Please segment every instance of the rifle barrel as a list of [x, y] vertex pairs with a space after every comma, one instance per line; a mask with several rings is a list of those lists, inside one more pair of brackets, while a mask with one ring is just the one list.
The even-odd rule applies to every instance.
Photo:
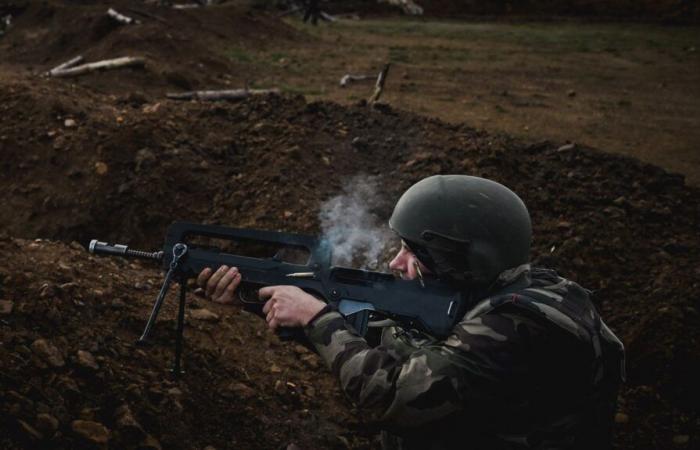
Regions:
[[149, 252], [129, 249], [128, 246], [121, 244], [115, 244], [113, 245], [93, 239], [90, 242], [88, 249], [91, 254], [101, 254], [121, 256], [126, 257], [130, 257], [160, 261], [163, 259], [163, 251]]

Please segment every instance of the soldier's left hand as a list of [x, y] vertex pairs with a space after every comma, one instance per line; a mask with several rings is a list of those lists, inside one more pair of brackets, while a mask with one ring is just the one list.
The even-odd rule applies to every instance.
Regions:
[[268, 299], [263, 308], [268, 326], [273, 330], [280, 326], [287, 327], [302, 327], [306, 325], [326, 304], [295, 286], [270, 286], [259, 289], [259, 296], [261, 300]]

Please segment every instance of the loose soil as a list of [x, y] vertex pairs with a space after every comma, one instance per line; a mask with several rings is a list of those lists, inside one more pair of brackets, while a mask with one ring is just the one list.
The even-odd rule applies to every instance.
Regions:
[[[257, 318], [234, 307], [211, 304], [193, 294], [188, 299], [184, 377], [175, 381], [168, 373], [174, 341], [175, 294], [165, 306], [149, 347], [135, 347], [163, 274], [145, 263], [89, 256], [82, 247], [91, 237], [156, 250], [169, 223], [178, 219], [317, 234], [319, 205], [362, 175], [375, 175], [384, 193], [376, 213], [385, 220], [396, 197], [416, 180], [435, 173], [466, 173], [496, 179], [518, 192], [530, 208], [535, 231], [534, 262], [551, 267], [595, 291], [596, 302], [608, 324], [627, 344], [628, 380], [620, 395], [614, 444], [616, 449], [691, 448], [698, 446], [700, 357], [700, 192], [681, 177], [636, 159], [554, 140], [514, 137], [419, 115], [385, 104], [372, 108], [360, 102], [311, 101], [291, 92], [234, 102], [202, 103], [164, 100], [164, 92], [211, 85], [236, 87], [265, 73], [256, 61], [222, 57], [214, 50], [232, 43], [260, 54], [318, 44], [315, 37], [269, 15], [236, 5], [177, 11], [124, 1], [116, 9], [134, 8], [159, 17], [133, 27], [115, 27], [103, 21], [104, 6], [49, 3], [27, 7], [0, 44], [5, 59], [0, 65], [0, 147], [3, 156], [0, 190], [6, 194], [0, 212], [0, 301], [0, 446], [4, 448], [284, 448], [292, 442], [302, 448], [366, 449], [378, 446], [371, 427], [345, 401], [319, 359], [303, 347], [278, 341]], [[148, 57], [146, 68], [97, 73], [70, 80], [34, 76], [80, 52], [89, 60], [137, 53]]]

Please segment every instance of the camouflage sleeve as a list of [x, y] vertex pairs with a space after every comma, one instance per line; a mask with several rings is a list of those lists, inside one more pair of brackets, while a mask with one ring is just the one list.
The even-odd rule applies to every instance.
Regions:
[[330, 312], [319, 317], [306, 328], [307, 336], [333, 373], [339, 378], [341, 388], [350, 400], [369, 414], [369, 418], [390, 427], [418, 426], [438, 419], [467, 407], [477, 409], [488, 404], [493, 407], [493, 402], [504, 396], [500, 389], [507, 379], [527, 371], [527, 348], [529, 339], [543, 328], [529, 318], [514, 314], [499, 312], [460, 322], [446, 340], [415, 348], [408, 352], [401, 352], [393, 345], [381, 345], [372, 349], [363, 338], [357, 335], [338, 312]]

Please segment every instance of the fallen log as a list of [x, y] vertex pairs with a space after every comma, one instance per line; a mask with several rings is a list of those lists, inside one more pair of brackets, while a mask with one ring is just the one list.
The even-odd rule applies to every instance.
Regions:
[[340, 82], [340, 86], [343, 87], [354, 81], [362, 81], [370, 79], [374, 78], [373, 77], [368, 75], [360, 75], [346, 74], [341, 78]]
[[374, 92], [368, 101], [368, 105], [374, 105], [379, 99], [383, 91], [384, 86], [389, 69], [391, 64], [387, 63], [382, 70], [378, 76], [376, 83]]
[[118, 22], [126, 25], [135, 24], [139, 24], [139, 21], [130, 17], [124, 15], [111, 8], [108, 8], [107, 15], [114, 20]]
[[79, 55], [55, 67], [47, 72], [45, 76], [56, 76], [56, 72], [57, 73], [72, 67], [78, 64], [83, 61], [83, 56]]
[[51, 76], [58, 77], [72, 77], [99, 70], [108, 70], [125, 67], [133, 66], [137, 66], [141, 67], [145, 65], [145, 60], [140, 57], [122, 57], [113, 59], [100, 61], [81, 65], [54, 72]]
[[166, 94], [166, 97], [173, 100], [198, 100], [205, 101], [228, 100], [234, 100], [243, 99], [253, 95], [279, 94], [279, 89], [235, 89], [231, 90], [214, 90], [192, 91], [180, 93], [170, 93]]

